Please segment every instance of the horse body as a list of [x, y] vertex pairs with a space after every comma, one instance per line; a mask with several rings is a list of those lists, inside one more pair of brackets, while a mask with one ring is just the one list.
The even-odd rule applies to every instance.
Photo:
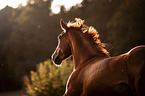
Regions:
[[[145, 46], [140, 46], [133, 49], [129, 52], [125, 54], [115, 57], [111, 57], [103, 51], [103, 48], [99, 46], [100, 42], [99, 41], [91, 43], [90, 42], [91, 40], [95, 40], [94, 37], [97, 37], [94, 35], [89, 33], [88, 32], [86, 36], [85, 33], [82, 32], [82, 27], [71, 27], [73, 26], [68, 27], [65, 23], [61, 21], [61, 26], [65, 31], [65, 33], [61, 34], [59, 37], [60, 40], [58, 46], [52, 56], [54, 63], [59, 64], [60, 64], [62, 60], [63, 60], [71, 55], [73, 56], [74, 64], [74, 70], [70, 76], [67, 83], [66, 91], [64, 95], [65, 96], [145, 96], [145, 82], [144, 84], [145, 78], [145, 70], [144, 72], [145, 66]], [[89, 40], [88, 38], [93, 38], [93, 39]], [[96, 45], [93, 44], [95, 43]]]
[[[85, 62], [84, 66], [76, 69], [72, 74], [70, 77], [67, 87], [67, 92], [64, 96], [109, 96], [144, 96], [145, 94], [144, 89], [145, 91], [145, 70], [145, 46], [139, 46], [135, 48], [128, 53], [115, 57], [103, 57], [98, 60], [98, 57], [94, 57], [91, 61], [90, 59], [89, 62]], [[138, 59], [135, 59], [136, 57], [138, 54]], [[86, 63], [88, 63], [87, 66]], [[71, 90], [74, 89], [73, 91]], [[71, 91], [70, 93], [68, 92]]]
[[[91, 62], [82, 68], [78, 69], [77, 69], [73, 72], [70, 78], [68, 83], [67, 88], [68, 89], [65, 95], [64, 96], [101, 96], [132, 96], [132, 95], [131, 91], [129, 87], [127, 75], [126, 64], [124, 61], [124, 56], [118, 56], [120, 57], [111, 58], [113, 57], [108, 58], [104, 58], [99, 60], [88, 61]], [[71, 90], [74, 89], [73, 91]], [[121, 60], [121, 64], [120, 62]]]

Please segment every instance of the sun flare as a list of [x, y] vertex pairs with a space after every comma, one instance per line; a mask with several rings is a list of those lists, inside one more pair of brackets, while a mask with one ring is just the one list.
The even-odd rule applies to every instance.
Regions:
[[[61, 10], [61, 6], [64, 6], [65, 10], [68, 11], [70, 10], [72, 6], [78, 5], [78, 7], [81, 7], [81, 2], [84, 0], [53, 0], [51, 6], [51, 8], [50, 8], [53, 14], [58, 14]], [[0, 0], [0, 10], [7, 6], [9, 6], [13, 8], [18, 8], [21, 3], [22, 6], [26, 6], [27, 5], [27, 1], [29, 0]], [[32, 0], [30, 3], [34, 4], [34, 0]]]
[[75, 4], [80, 4], [77, 6], [81, 6], [81, 4], [80, 3], [84, 0], [54, 0], [51, 5], [51, 9], [54, 14], [58, 14], [59, 13], [61, 9], [60, 10], [61, 6], [65, 6], [63, 7], [67, 10], [65, 11], [68, 11], [72, 8], [70, 7], [77, 5]]
[[26, 6], [27, 2], [27, 0], [0, 0], [0, 10], [4, 8], [5, 6], [9, 6], [13, 8], [17, 8], [21, 3], [23, 5], [21, 6]]

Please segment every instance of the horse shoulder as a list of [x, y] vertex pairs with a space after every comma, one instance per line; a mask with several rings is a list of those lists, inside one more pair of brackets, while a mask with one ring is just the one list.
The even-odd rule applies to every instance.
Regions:
[[97, 76], [98, 77], [101, 75], [102, 71], [102, 69], [103, 71], [106, 66], [105, 63], [108, 61], [102, 60], [99, 61], [97, 61], [93, 63], [89, 64], [88, 63], [88, 67], [87, 65], [85, 69], [84, 67], [85, 72], [84, 70], [84, 79], [87, 83], [88, 82], [92, 81], [93, 78]]
[[[123, 55], [119, 55], [121, 56], [107, 58], [93, 63], [94, 64], [91, 64], [86, 67], [86, 71], [84, 72], [85, 76], [85, 78], [83, 78], [87, 81], [85, 82], [91, 82], [94, 78], [97, 79], [97, 77], [100, 81], [100, 78], [107, 79], [112, 77], [113, 78], [117, 76], [116, 80], [117, 79], [121, 79], [122, 78], [126, 80], [127, 77], [126, 72], [127, 71], [126, 67], [126, 63], [125, 59], [126, 55], [124, 53]], [[107, 81], [109, 81], [108, 79]], [[118, 74], [120, 75], [117, 75]]]

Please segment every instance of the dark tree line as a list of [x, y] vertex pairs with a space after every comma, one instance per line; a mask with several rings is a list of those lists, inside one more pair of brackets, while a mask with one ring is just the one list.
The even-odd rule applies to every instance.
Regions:
[[[61, 7], [61, 13], [56, 15], [50, 16], [51, 10], [49, 9], [52, 1], [50, 0], [46, 1], [40, 0], [33, 0], [36, 2], [33, 4], [28, 3], [27, 6], [21, 8], [13, 9], [7, 6], [6, 8], [0, 11], [0, 87], [1, 85], [0, 91], [22, 87], [22, 81], [24, 74], [29, 74], [29, 71], [36, 68], [36, 64], [43, 61], [48, 59], [51, 55], [55, 48], [57, 44], [57, 35], [62, 32], [59, 25], [59, 20], [62, 19], [65, 21], [74, 20], [75, 17], [79, 17], [85, 20], [87, 25], [91, 25], [95, 27], [99, 32], [100, 38], [104, 43], [108, 44], [107, 48], [110, 52], [111, 56], [114, 56], [123, 53], [127, 52], [131, 48], [137, 45], [145, 44], [145, 37], [144, 39], [145, 34], [144, 30], [145, 22], [144, 6], [145, 2], [144, 0], [90, 0], [84, 0], [82, 3], [82, 7], [76, 7], [78, 6], [73, 7], [69, 12], [66, 12], [64, 7]], [[31, 2], [31, 0], [28, 1]], [[11, 87], [8, 86], [11, 85]]]
[[109, 44], [110, 43], [112, 47], [113, 45], [113, 50], [111, 50], [111, 54], [116, 55], [121, 54], [121, 53], [129, 51], [132, 48], [138, 45], [142, 45], [145, 44], [145, 18], [144, 20], [145, 14], [145, 5], [144, 7], [145, 1], [143, 0], [133, 0], [135, 1], [129, 0], [124, 0], [126, 1], [122, 2], [118, 9], [117, 9], [115, 13], [111, 19], [108, 23], [108, 29], [109, 27], [108, 34], [109, 34], [107, 38]]

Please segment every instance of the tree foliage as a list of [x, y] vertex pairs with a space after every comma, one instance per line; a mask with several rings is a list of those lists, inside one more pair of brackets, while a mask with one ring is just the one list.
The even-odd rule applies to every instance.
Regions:
[[25, 81], [26, 90], [30, 96], [59, 96], [63, 95], [65, 88], [66, 82], [69, 76], [72, 71], [73, 67], [72, 61], [68, 60], [64, 62], [63, 63], [60, 67], [56, 68], [58, 67], [54, 66], [50, 60], [46, 60], [48, 61], [41, 62], [41, 63], [37, 65], [37, 70], [35, 71], [31, 71], [30, 79], [28, 76], [25, 76], [24, 81], [25, 79], [24, 83]]

